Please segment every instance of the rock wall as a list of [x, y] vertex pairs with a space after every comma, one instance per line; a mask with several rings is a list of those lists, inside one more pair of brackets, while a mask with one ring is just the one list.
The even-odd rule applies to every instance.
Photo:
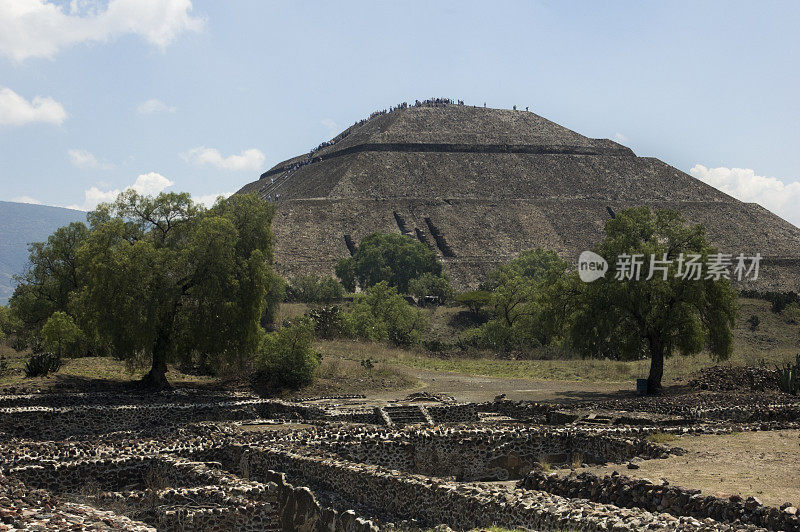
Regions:
[[729, 522], [737, 521], [773, 530], [800, 531], [800, 519], [796, 508], [789, 506], [779, 508], [764, 506], [754, 496], [744, 500], [736, 495], [727, 500], [712, 496], [702, 496], [699, 491], [664, 484], [656, 485], [646, 479], [632, 479], [626, 476], [614, 475], [600, 477], [586, 472], [573, 476], [562, 477], [554, 473], [532, 472], [517, 484], [525, 489], [542, 490], [567, 497], [578, 497], [619, 506], [644, 508], [654, 512], [668, 512], [673, 515], [706, 518]]

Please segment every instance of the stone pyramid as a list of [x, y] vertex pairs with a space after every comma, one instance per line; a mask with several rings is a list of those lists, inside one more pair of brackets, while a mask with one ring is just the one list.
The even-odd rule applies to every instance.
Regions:
[[549, 248], [571, 262], [601, 239], [604, 223], [620, 209], [638, 205], [679, 210], [690, 223], [703, 223], [712, 242], [724, 253], [762, 254], [760, 279], [750, 287], [762, 290], [800, 290], [800, 229], [759, 206], [739, 201], [655, 158], [636, 156], [631, 149], [608, 139], [590, 139], [531, 112], [467, 106], [443, 101], [431, 101], [373, 114], [312, 151], [280, 163], [238, 192], [254, 192], [278, 205], [273, 229], [276, 237], [276, 267], [285, 277], [308, 273], [331, 274], [338, 259], [351, 255], [360, 239], [374, 231], [402, 233], [425, 243], [441, 257], [457, 288], [475, 287], [493, 267], [516, 256], [519, 252], [539, 246]]

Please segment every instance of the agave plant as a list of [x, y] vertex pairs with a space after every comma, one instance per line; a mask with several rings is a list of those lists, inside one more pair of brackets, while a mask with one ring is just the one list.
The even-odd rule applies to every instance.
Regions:
[[776, 366], [776, 370], [778, 375], [778, 385], [781, 391], [794, 395], [800, 394], [800, 354], [798, 354], [794, 363], [788, 363], [783, 366]]

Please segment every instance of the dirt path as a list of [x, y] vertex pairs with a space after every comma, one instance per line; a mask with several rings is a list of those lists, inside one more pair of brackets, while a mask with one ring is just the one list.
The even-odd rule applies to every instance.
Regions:
[[[489, 401], [501, 394], [512, 400], [521, 400], [565, 403], [616, 398], [626, 395], [633, 395], [632, 384], [620, 383], [598, 383], [551, 381], [538, 381], [522, 379], [509, 379], [466, 375], [448, 372], [439, 372], [409, 368], [402, 368], [407, 373], [420, 381], [422, 386], [413, 391], [425, 391], [431, 393], [442, 393], [453, 396], [460, 401]], [[409, 390], [380, 392], [369, 398], [384, 400], [401, 399], [408, 395]]]

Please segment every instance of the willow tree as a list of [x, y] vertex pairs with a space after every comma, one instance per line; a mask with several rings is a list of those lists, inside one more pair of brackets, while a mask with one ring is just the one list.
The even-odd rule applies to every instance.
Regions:
[[145, 386], [159, 388], [169, 387], [166, 377], [167, 364], [179, 354], [194, 352], [219, 360], [254, 354], [259, 342], [259, 322], [270, 277], [268, 268], [272, 258], [272, 239], [270, 227], [273, 209], [255, 196], [232, 196], [207, 210], [193, 202], [187, 193], [163, 193], [154, 198], [142, 196], [133, 191], [125, 191], [111, 204], [104, 204], [89, 214], [90, 228], [88, 238], [78, 251], [79, 271], [85, 284], [79, 297], [86, 310], [93, 316], [98, 330], [109, 343], [117, 356], [128, 359], [144, 359], [150, 363], [150, 369], [143, 379]]
[[[706, 265], [717, 252], [709, 243], [702, 226], [688, 226], [677, 212], [665, 210], [654, 212], [644, 206], [620, 212], [606, 224], [604, 238], [594, 251], [606, 259], [611, 268], [610, 275], [588, 284], [576, 283], [582, 289], [574, 301], [577, 309], [571, 328], [572, 344], [588, 356], [602, 355], [627, 360], [651, 358], [647, 393], [657, 393], [661, 389], [665, 358], [677, 353], [691, 355], [706, 349], [717, 359], [728, 359], [732, 348], [732, 334], [737, 308], [736, 293], [727, 278], [688, 266], [692, 264]], [[641, 257], [642, 262], [640, 274], [637, 279], [633, 257]], [[613, 273], [621, 258], [624, 267]], [[651, 256], [655, 268], [651, 271]]]

